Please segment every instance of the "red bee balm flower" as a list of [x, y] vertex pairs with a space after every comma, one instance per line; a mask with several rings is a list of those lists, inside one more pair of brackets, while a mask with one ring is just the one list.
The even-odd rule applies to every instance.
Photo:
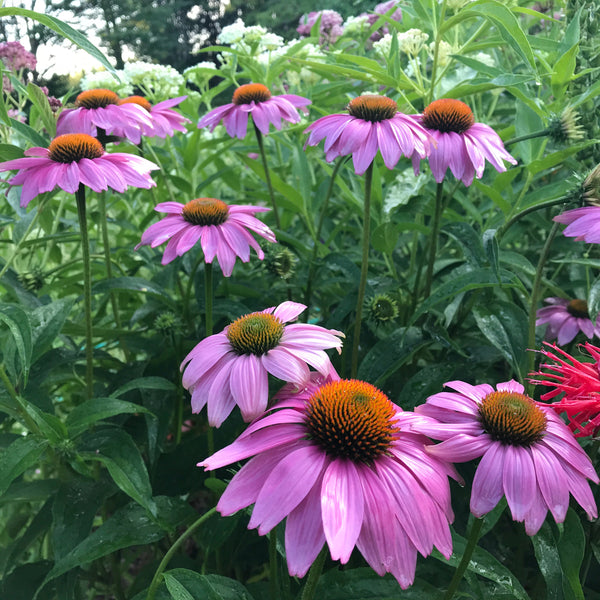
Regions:
[[70, 193], [75, 193], [81, 183], [97, 192], [106, 190], [110, 187], [119, 192], [123, 192], [130, 186], [146, 189], [156, 185], [149, 175], [150, 170], [159, 169], [155, 164], [141, 157], [124, 153], [106, 153], [100, 142], [93, 137], [85, 134], [65, 134], [57, 137], [51, 142], [49, 148], [34, 147], [25, 151], [26, 157], [0, 163], [0, 172], [19, 168], [18, 173], [7, 182], [11, 185], [23, 185], [20, 204], [24, 207], [36, 196], [44, 192], [52, 191], [56, 186]]
[[543, 348], [540, 353], [554, 362], [542, 363], [539, 371], [531, 374], [537, 378], [530, 380], [533, 384], [554, 388], [540, 396], [543, 401], [550, 400], [562, 393], [563, 397], [549, 406], [559, 413], [565, 413], [569, 421], [568, 425], [577, 437], [585, 437], [595, 435], [600, 428], [600, 349], [587, 342], [584, 347], [595, 362], [580, 362], [554, 344], [545, 344], [550, 350]]
[[396, 406], [377, 388], [359, 380], [339, 380], [334, 371], [326, 377], [314, 376], [303, 391], [284, 390], [281, 399], [265, 417], [256, 420], [235, 442], [198, 464], [208, 469], [214, 469], [253, 457], [233, 478], [218, 502], [217, 509], [222, 515], [229, 515], [254, 504], [248, 528], [258, 528], [259, 535], [265, 535], [286, 517], [285, 537], [286, 557], [290, 575], [304, 576], [326, 542], [332, 559], [347, 563], [355, 546], [378, 575], [391, 573], [405, 590], [414, 580], [417, 554], [429, 555], [435, 545], [447, 559], [452, 552], [449, 524], [453, 519], [448, 476], [457, 477], [452, 465], [426, 451], [430, 440], [412, 430], [412, 424], [421, 418]]
[[201, 118], [198, 124], [198, 128], [209, 127], [210, 131], [214, 130], [218, 123], [222, 121], [229, 136], [244, 139], [247, 131], [248, 116], [250, 113], [258, 130], [266, 136], [269, 132], [270, 123], [278, 130], [282, 128], [282, 119], [291, 123], [297, 123], [301, 120], [297, 108], [309, 112], [304, 108], [312, 102], [304, 97], [289, 94], [274, 96], [268, 88], [262, 84], [250, 83], [238, 87], [233, 94], [232, 103], [217, 107]]
[[[458, 100], [445, 98], [434, 101], [425, 108], [422, 115], [416, 115], [415, 119], [431, 134], [437, 143], [437, 147], [432, 148], [429, 158], [430, 167], [436, 182], [441, 183], [449, 167], [454, 176], [468, 186], [473, 182], [474, 176], [482, 177], [486, 159], [500, 172], [506, 171], [503, 160], [513, 164], [517, 162], [505, 149], [501, 139], [495, 131], [485, 124], [475, 122], [471, 109], [464, 103]], [[413, 157], [413, 165], [418, 173], [419, 162], [417, 157]]]

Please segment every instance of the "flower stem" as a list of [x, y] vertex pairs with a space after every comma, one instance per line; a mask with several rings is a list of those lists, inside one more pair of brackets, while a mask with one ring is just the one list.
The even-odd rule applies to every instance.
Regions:
[[[102, 235], [105, 266], [107, 279], [113, 279], [110, 244], [108, 230], [106, 203], [105, 194], [100, 192], [99, 199], [99, 204], [100, 220]], [[122, 325], [120, 317], [120, 312], [118, 298], [115, 290], [111, 289], [110, 294], [110, 300], [116, 326], [118, 330], [122, 330]], [[124, 353], [127, 364], [131, 362], [131, 356], [125, 340], [122, 338], [118, 341]]]
[[0, 379], [4, 384], [11, 398], [16, 403], [25, 423], [31, 432], [43, 436], [38, 426], [27, 410], [27, 405], [19, 395], [14, 387], [7, 374], [2, 363], [0, 363]]
[[324, 545], [319, 554], [310, 568], [307, 578], [307, 581], [302, 593], [301, 600], [313, 600], [315, 593], [317, 584], [323, 569], [324, 564], [327, 556], [327, 546]]
[[276, 224], [278, 229], [281, 229], [281, 225], [274, 193], [267, 161], [262, 135], [255, 123], [253, 123], [257, 139], [257, 141], [261, 157], [267, 185], [269, 192]]
[[277, 528], [273, 528], [271, 531], [269, 541], [269, 554], [270, 572], [269, 585], [271, 600], [277, 600], [280, 596], [278, 595], [279, 585], [278, 577], [277, 544]]
[[499, 239], [503, 237], [507, 230], [515, 223], [523, 217], [532, 212], [557, 205], [558, 204], [565, 203], [565, 198], [561, 196], [561, 198], [540, 203], [529, 207], [524, 209], [520, 212], [515, 215], [506, 222], [498, 231], [497, 236]]
[[465, 550], [448, 588], [444, 596], [443, 600], [451, 600], [453, 597], [460, 583], [467, 568], [474, 550], [477, 545], [482, 526], [484, 522], [484, 518], [479, 519], [475, 518], [472, 524], [469, 536]]
[[435, 209], [432, 226], [429, 257], [426, 274], [426, 280], [424, 293], [424, 297], [427, 298], [430, 294], [433, 276], [434, 265], [437, 252], [437, 247], [443, 209], [443, 179], [437, 186], [436, 194]]
[[[543, 271], [549, 255], [551, 245], [558, 231], [560, 224], [555, 222], [548, 236], [541, 252], [536, 271], [532, 288], [530, 299], [528, 326], [528, 343], [527, 348], [531, 349], [535, 349], [535, 334], [537, 306], [539, 299], [543, 277]], [[530, 373], [534, 370], [536, 356], [534, 352], [529, 352], [528, 357], [528, 367], [527, 372]], [[527, 385], [533, 387], [532, 383]]]
[[536, 132], [534, 132], [517, 137], [511, 139], [503, 143], [505, 147], [514, 144], [531, 139], [548, 136], [550, 132], [547, 128]]
[[363, 228], [362, 249], [361, 272], [357, 297], [356, 314], [352, 349], [351, 370], [351, 378], [356, 378], [358, 367], [358, 358], [363, 305], [367, 281], [370, 238], [370, 211], [373, 170], [373, 161], [367, 169], [365, 175], [365, 187]]
[[309, 264], [307, 283], [304, 299], [304, 303], [307, 307], [304, 313], [306, 321], [308, 321], [310, 311], [312, 295], [312, 286], [316, 268], [316, 262], [320, 241], [320, 237], [330, 198], [332, 193], [335, 180], [340, 168], [349, 158], [349, 156], [341, 158], [336, 162], [331, 175], [327, 191], [321, 207], [319, 218], [315, 235], [314, 244]]
[[213, 328], [213, 286], [212, 263], [206, 262], [204, 267], [205, 283], [205, 337], [211, 336]]
[[148, 589], [146, 600], [154, 600], [159, 583], [160, 583], [162, 574], [175, 553], [192, 533], [202, 525], [205, 521], [216, 513], [216, 508], [214, 507], [200, 517], [181, 534], [165, 555], [160, 563]]
[[90, 263], [89, 243], [86, 213], [85, 186], [81, 183], [76, 193], [77, 206], [81, 237], [84, 275], [84, 297], [86, 340], [86, 393], [89, 400], [93, 397], [93, 350], [92, 317], [91, 270]]

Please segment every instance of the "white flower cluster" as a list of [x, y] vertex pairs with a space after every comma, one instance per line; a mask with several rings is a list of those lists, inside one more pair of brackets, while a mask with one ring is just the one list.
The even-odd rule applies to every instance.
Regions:
[[265, 27], [258, 25], [246, 27], [243, 21], [238, 18], [234, 24], [224, 27], [218, 36], [217, 41], [222, 44], [228, 44], [234, 49], [242, 51], [248, 54], [253, 55], [280, 50], [284, 44], [284, 39], [280, 36], [268, 31]]
[[132, 95], [137, 89], [152, 102], [158, 102], [178, 95], [181, 87], [185, 84], [184, 78], [173, 67], [141, 62], [127, 63], [123, 70], [116, 71], [120, 81], [114, 78], [108, 71], [102, 70], [86, 73], [80, 81], [80, 85], [83, 90], [98, 88], [110, 89], [122, 97]]
[[[440, 40], [438, 48], [438, 64], [442, 66], [446, 66], [450, 60], [450, 56], [454, 51], [453, 46], [444, 40]], [[428, 47], [431, 56], [434, 57], [435, 47], [435, 42], [431, 42]]]
[[418, 29], [414, 28], [401, 33], [397, 33], [397, 37], [400, 51], [412, 56], [416, 57], [419, 53], [429, 38], [428, 34]]
[[133, 87], [129, 81], [125, 79], [121, 71], [117, 71], [120, 81], [119, 81], [108, 71], [104, 69], [84, 74], [79, 83], [82, 90], [97, 89], [97, 88], [108, 89], [116, 93], [121, 97], [125, 97], [133, 94]]
[[194, 65], [183, 70], [183, 76], [186, 81], [194, 84], [201, 89], [214, 76], [219, 73], [217, 69], [216, 70], [215, 64], [209, 61], [202, 61]]
[[368, 15], [360, 15], [358, 16], [351, 16], [344, 22], [343, 27], [344, 35], [351, 36], [366, 30], [369, 26]]
[[185, 84], [184, 78], [177, 70], [170, 66], [148, 63], [140, 61], [126, 64], [123, 72], [126, 78], [135, 86], [143, 90], [145, 96], [152, 100], [160, 100], [178, 95], [181, 87]]

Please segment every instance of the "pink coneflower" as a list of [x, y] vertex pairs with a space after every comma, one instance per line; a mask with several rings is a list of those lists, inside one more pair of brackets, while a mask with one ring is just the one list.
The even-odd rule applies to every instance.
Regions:
[[560, 223], [567, 224], [567, 227], [563, 230], [563, 234], [567, 237], [574, 237], [576, 241], [584, 241], [587, 243], [600, 243], [600, 207], [596, 206], [586, 206], [584, 207], [568, 210], [554, 217], [553, 220]]
[[256, 83], [250, 83], [238, 87], [233, 94], [232, 103], [213, 109], [199, 121], [198, 128], [209, 127], [211, 132], [222, 121], [229, 136], [244, 139], [247, 131], [248, 115], [252, 115], [253, 122], [262, 134], [267, 135], [271, 124], [280, 131], [282, 124], [282, 119], [291, 123], [298, 123], [300, 119], [298, 108], [307, 114], [305, 107], [312, 102], [300, 96], [290, 94], [274, 96], [266, 86]]
[[540, 352], [553, 362], [539, 364], [540, 371], [532, 373], [531, 383], [554, 388], [540, 396], [543, 401], [548, 401], [563, 393], [560, 400], [549, 405], [554, 410], [558, 413], [565, 413], [568, 419], [568, 425], [576, 437], [595, 436], [600, 428], [600, 349], [587, 342], [584, 347], [595, 362], [581, 362], [555, 345], [544, 344], [553, 350], [543, 348]]
[[82, 184], [98, 192], [111, 188], [122, 193], [130, 186], [147, 189], [156, 185], [150, 176], [149, 171], [159, 168], [153, 163], [138, 156], [122, 153], [106, 153], [98, 140], [86, 134], [64, 134], [55, 138], [48, 148], [34, 147], [25, 151], [26, 157], [0, 163], [0, 172], [19, 168], [18, 173], [7, 182], [11, 185], [23, 185], [20, 204], [23, 208], [38, 194], [51, 191], [57, 187], [74, 194]]
[[222, 515], [230, 515], [254, 503], [249, 529], [257, 527], [260, 535], [266, 534], [286, 517], [285, 543], [288, 568], [291, 576], [304, 576], [326, 542], [332, 559], [347, 563], [355, 545], [371, 567], [380, 575], [390, 572], [405, 590], [414, 580], [417, 552], [427, 557], [435, 546], [447, 558], [452, 552], [449, 524], [453, 519], [447, 476], [456, 476], [452, 467], [444, 461], [427, 453], [425, 449], [430, 440], [412, 430], [413, 423], [422, 417], [404, 412], [374, 386], [358, 380], [336, 380], [334, 375], [321, 385], [313, 380], [303, 392], [286, 395], [267, 415], [251, 424], [235, 442], [198, 464], [208, 469], [214, 469], [253, 457], [233, 478], [218, 502], [217, 509]]
[[107, 89], [95, 89], [82, 92], [76, 98], [76, 108], [63, 110], [58, 117], [57, 126], [57, 134], [74, 133], [85, 133], [92, 136], [98, 136], [98, 129], [102, 130], [108, 135], [115, 135], [118, 130], [121, 137], [126, 137], [133, 141], [137, 138], [139, 143], [140, 130], [152, 127], [152, 120], [147, 111], [136, 103], [119, 104], [119, 98], [117, 94]]
[[431, 137], [425, 129], [411, 116], [400, 113], [395, 101], [384, 96], [368, 94], [353, 99], [347, 106], [348, 114], [335, 114], [319, 118], [304, 131], [311, 133], [305, 145], [316, 145], [325, 138], [324, 149], [326, 153], [326, 161], [331, 161], [337, 157], [352, 154], [356, 174], [362, 175], [380, 150], [386, 167], [391, 170], [397, 163], [402, 155], [409, 157], [416, 155], [421, 159], [429, 155]]
[[[191, 121], [171, 108], [177, 105], [184, 101], [188, 97], [184, 95], [176, 98], [166, 100], [153, 105], [145, 98], [141, 96], [131, 96], [117, 101], [120, 106], [127, 104], [136, 104], [140, 106], [149, 113], [151, 121], [151, 127], [142, 126], [140, 130], [135, 134], [121, 137], [128, 137], [134, 144], [139, 144], [142, 135], [148, 137], [152, 137], [156, 136], [162, 138], [173, 135], [175, 131], [186, 132], [185, 123], [190, 123]], [[112, 133], [120, 137], [120, 128], [116, 127]]]
[[595, 326], [590, 319], [587, 302], [580, 299], [569, 300], [557, 297], [549, 297], [544, 300], [552, 306], [545, 306], [537, 311], [536, 326], [548, 324], [545, 336], [547, 340], [557, 340], [559, 345], [563, 345], [572, 341], [580, 330], [590, 339], [595, 336], [600, 337], [600, 325], [597, 321]]
[[143, 245], [149, 245], [153, 248], [169, 240], [162, 259], [162, 265], [167, 264], [188, 251], [200, 240], [205, 262], [211, 263], [216, 256], [222, 271], [227, 278], [231, 275], [237, 256], [245, 263], [250, 260], [250, 247], [254, 248], [260, 260], [264, 259], [264, 253], [248, 230], [252, 231], [271, 242], [276, 242], [275, 236], [271, 229], [252, 215], [270, 210], [264, 207], [245, 205], [228, 205], [223, 201], [212, 198], [198, 198], [183, 204], [171, 201], [158, 204], [155, 211], [167, 213], [166, 217], [151, 226], [143, 233], [141, 241], [135, 248], [136, 250]]
[[323, 374], [328, 374], [332, 364], [324, 350], [331, 348], [342, 349], [341, 332], [309, 324], [285, 324], [295, 319], [307, 307], [303, 304], [287, 301], [276, 307], [242, 316], [219, 333], [204, 339], [188, 354], [181, 366], [183, 373], [183, 386], [191, 392], [192, 412], [197, 413], [207, 404], [209, 424], [219, 427], [237, 403], [240, 408], [243, 419], [247, 422], [261, 415], [267, 409], [268, 395], [268, 373], [286, 382], [305, 385], [310, 375], [308, 364]]
[[[471, 109], [464, 103], [458, 100], [445, 98], [433, 102], [424, 109], [423, 114], [415, 116], [419, 123], [424, 126], [437, 142], [437, 148], [432, 148], [429, 158], [430, 167], [437, 183], [441, 183], [449, 167], [454, 176], [468, 186], [472, 184], [475, 174], [478, 179], [482, 177], [486, 159], [493, 165], [498, 172], [505, 172], [504, 160], [513, 164], [517, 162], [505, 149], [501, 139], [489, 126], [475, 122]], [[413, 156], [413, 165], [417, 174], [419, 169], [419, 156]]]
[[443, 442], [427, 449], [432, 455], [451, 462], [465, 462], [481, 457], [473, 481], [470, 505], [471, 511], [478, 519], [493, 509], [502, 497], [506, 497], [513, 519], [524, 522], [527, 535], [533, 535], [539, 530], [549, 509], [557, 522], [563, 522], [569, 505], [569, 491], [591, 519], [597, 516], [596, 505], [587, 478], [598, 484], [598, 477], [589, 458], [576, 441], [572, 433], [550, 407], [535, 402], [525, 394], [523, 386], [514, 380], [497, 385], [497, 391], [487, 384], [473, 385], [460, 381], [454, 381], [444, 384], [457, 392], [442, 392], [429, 397], [425, 404], [417, 407], [416, 412], [436, 419], [441, 423], [420, 427], [421, 432]]

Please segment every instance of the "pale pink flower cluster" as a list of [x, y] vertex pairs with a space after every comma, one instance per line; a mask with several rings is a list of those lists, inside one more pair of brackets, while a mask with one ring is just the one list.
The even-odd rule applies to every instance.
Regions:
[[25, 68], [32, 70], [36, 68], [37, 61], [35, 56], [32, 53], [25, 49], [21, 43], [16, 41], [4, 42], [0, 43], [0, 57], [6, 68], [14, 72], [18, 71]]
[[332, 10], [320, 10], [322, 11], [311, 12], [307, 15], [303, 15], [300, 20], [299, 25], [296, 30], [301, 36], [305, 37], [310, 36], [311, 30], [320, 17], [320, 37], [319, 41], [321, 45], [335, 43], [339, 37], [343, 34], [343, 26], [342, 28], [343, 19], [340, 14]]

